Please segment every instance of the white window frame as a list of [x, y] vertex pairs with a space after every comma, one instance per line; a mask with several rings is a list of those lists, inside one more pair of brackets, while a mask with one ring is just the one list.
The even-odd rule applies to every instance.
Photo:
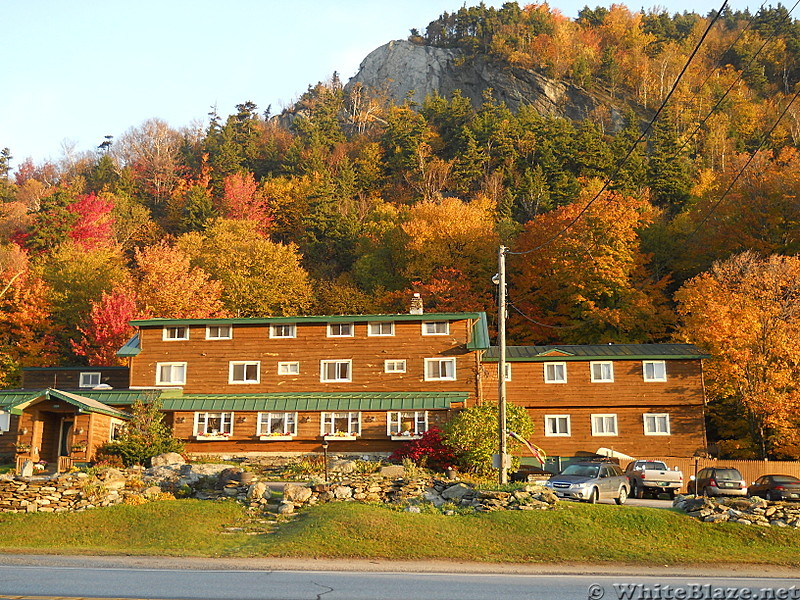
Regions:
[[[87, 388], [91, 389], [100, 385], [102, 381], [102, 372], [86, 372], [80, 372], [79, 379], [79, 388]], [[96, 383], [85, 381], [85, 377], [90, 376], [93, 378], [96, 378]]]
[[[457, 378], [457, 366], [455, 357], [449, 357], [445, 358], [424, 358], [424, 381], [455, 381]], [[441, 376], [442, 371], [440, 366], [444, 364], [452, 364], [452, 376]], [[433, 365], [434, 363], [439, 364], [438, 372], [439, 376], [432, 376], [429, 372], [429, 365]]]
[[[210, 324], [206, 326], [206, 340], [229, 340], [233, 338], [232, 331], [232, 325], [212, 325]], [[222, 335], [221, 332], [222, 329], [227, 329], [227, 335]], [[217, 335], [212, 335], [212, 328], [217, 330]]]
[[[352, 359], [329, 359], [320, 361], [320, 382], [352, 382]], [[336, 367], [337, 377], [330, 379], [326, 377], [326, 367], [333, 364], [340, 365], [347, 364], [347, 377], [345, 378], [338, 377], [339, 366]]]
[[[158, 362], [156, 365], [156, 386], [178, 386], [186, 384], [187, 374], [187, 362]], [[173, 369], [177, 367], [182, 367], [183, 371], [183, 378], [175, 381]], [[161, 378], [163, 367], [170, 367], [170, 377], [168, 381]]]
[[126, 425], [126, 422], [120, 419], [111, 418], [109, 426], [109, 441], [113, 441], [118, 440], [120, 436]]
[[[387, 414], [387, 435], [394, 439], [411, 439], [422, 436], [429, 429], [428, 415], [428, 411], [389, 411]], [[409, 420], [413, 423], [412, 429], [403, 430], [403, 420]], [[403, 415], [406, 415], [404, 419]]]
[[[614, 383], [614, 366], [613, 361], [590, 361], [590, 378], [592, 383]], [[610, 376], [607, 378], [603, 377], [603, 367], [608, 367]], [[598, 367], [600, 371], [599, 378], [595, 372], [595, 367]]]
[[[229, 437], [233, 435], [234, 412], [217, 411], [219, 412], [194, 412], [194, 436], [199, 438], [206, 437]], [[219, 419], [220, 424], [219, 429], [213, 429], [209, 431], [209, 419]]]
[[[190, 339], [190, 328], [186, 325], [176, 325], [170, 326], [164, 325], [162, 331], [162, 341], [185, 341]], [[172, 329], [177, 333], [180, 330], [184, 330], [184, 337], [174, 337], [169, 334]]]
[[[272, 437], [293, 437], [297, 435], [297, 412], [258, 412], [257, 433], [258, 436], [267, 438]], [[282, 431], [273, 433], [272, 428], [273, 422], [277, 422], [282, 420], [284, 424]]]
[[[355, 437], [361, 435], [361, 412], [350, 411], [352, 412], [321, 412], [320, 435], [327, 437], [333, 437], [346, 435]], [[337, 432], [336, 427], [337, 421], [342, 422], [340, 421], [347, 420], [347, 431], [340, 430]]]
[[[662, 360], [642, 360], [643, 376], [643, 380], [646, 382], [667, 382], [667, 376], [666, 361]], [[655, 367], [656, 365], [660, 365], [663, 371], [663, 375], [660, 377], [655, 377], [655, 368], [654, 371], [654, 377], [648, 377], [647, 370], [648, 366], [652, 366]]]
[[0, 434], [10, 431], [10, 424], [11, 416], [10, 412], [0, 409]]
[[[667, 436], [671, 435], [670, 417], [669, 413], [643, 413], [643, 421], [644, 435], [649, 436]], [[666, 431], [660, 431], [658, 425], [659, 420], [663, 420], [666, 427]], [[656, 427], [649, 427], [648, 420], [652, 420], [652, 424]]]
[[[567, 362], [543, 362], [543, 370], [544, 382], [548, 384], [567, 384]], [[551, 378], [548, 377], [548, 366], [556, 367], [560, 366], [563, 370], [563, 379]]]
[[[544, 421], [545, 437], [571, 437], [571, 417], [567, 414], [555, 414], [551, 415], [544, 415]], [[566, 432], [551, 432], [549, 424], [552, 420], [558, 425], [562, 419], [566, 421]], [[556, 429], [560, 429], [558, 426]]]
[[277, 374], [283, 376], [300, 375], [300, 361], [279, 361], [277, 364]]
[[[260, 361], [229, 361], [229, 384], [233, 385], [260, 384], [260, 379], [261, 365]], [[243, 379], [235, 379], [235, 371], [237, 367], [244, 367], [242, 375], [243, 375]], [[254, 379], [248, 379], [248, 368], [253, 366], [255, 366], [256, 371]]]
[[[389, 337], [395, 335], [395, 325], [393, 321], [375, 321], [373, 322], [368, 322], [367, 332], [368, 330], [368, 337]], [[385, 332], [382, 330], [388, 326], [389, 332]]]
[[[347, 338], [354, 337], [355, 327], [354, 322], [332, 322], [327, 324], [327, 337], [332, 338]], [[349, 329], [349, 333], [344, 334], [340, 332], [346, 325]], [[335, 327], [338, 332], [333, 332]]]
[[[599, 436], [610, 437], [619, 435], [618, 426], [618, 419], [617, 414], [605, 413], [599, 414], [590, 414], [591, 422], [592, 436]], [[607, 430], [606, 426], [609, 419], [613, 425], [613, 431]]]
[[[422, 335], [426, 336], [449, 335], [450, 331], [449, 329], [450, 321], [422, 321]], [[436, 330], [443, 327], [443, 331], [438, 331]]]
[[[296, 338], [297, 328], [295, 323], [276, 323], [274, 324], [270, 324], [269, 337], [272, 339], [281, 339]], [[288, 328], [288, 330], [284, 334], [284, 328]]]
[[404, 359], [388, 359], [384, 361], [384, 373], [406, 373], [407, 369], [407, 361]]

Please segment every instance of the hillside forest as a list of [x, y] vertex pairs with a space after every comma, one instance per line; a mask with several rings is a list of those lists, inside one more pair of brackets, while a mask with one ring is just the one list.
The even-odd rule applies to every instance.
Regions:
[[[705, 372], [712, 405], [709, 433], [723, 457], [798, 456], [799, 330], [800, 104], [793, 102], [800, 78], [800, 26], [784, 7], [706, 15], [632, 11], [622, 5], [584, 9], [572, 20], [545, 4], [524, 6], [508, 2], [500, 10], [479, 5], [444, 14], [408, 38], [414, 43], [459, 49], [461, 61], [488, 58], [497, 69], [520, 66], [581, 87], [609, 101], [579, 122], [544, 115], [524, 106], [514, 113], [488, 92], [479, 107], [458, 94], [391, 101], [379, 90], [343, 86], [337, 75], [310, 87], [291, 108], [278, 115], [245, 100], [226, 117], [212, 107], [207, 123], [176, 129], [155, 117], [85, 152], [67, 151], [59, 162], [14, 161], [12, 148], [0, 152], [0, 385], [18, 386], [20, 367], [116, 363], [115, 351], [132, 335], [129, 319], [155, 317], [202, 317], [406, 312], [413, 292], [421, 293], [427, 312], [484, 311], [494, 316], [498, 246], [508, 246], [509, 344], [695, 342], [712, 354]], [[699, 50], [673, 90], [673, 85], [696, 46]]]

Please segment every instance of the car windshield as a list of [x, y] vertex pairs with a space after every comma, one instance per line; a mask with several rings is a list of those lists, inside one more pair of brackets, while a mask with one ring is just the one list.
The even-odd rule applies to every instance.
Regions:
[[591, 478], [595, 478], [598, 476], [599, 466], [593, 465], [582, 465], [574, 464], [566, 467], [561, 474], [564, 475], [571, 475]]
[[780, 483], [791, 484], [800, 483], [800, 479], [792, 476], [780, 475], [771, 476], [774, 483]]
[[735, 469], [717, 469], [715, 475], [716, 479], [729, 480], [741, 480], [742, 478], [741, 474]]

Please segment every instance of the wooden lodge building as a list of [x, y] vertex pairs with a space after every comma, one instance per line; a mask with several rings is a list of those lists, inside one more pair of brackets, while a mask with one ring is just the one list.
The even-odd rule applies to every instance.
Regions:
[[[138, 332], [119, 352], [128, 367], [24, 368], [22, 389], [0, 391], [0, 454], [47, 461], [86, 461], [125, 424], [131, 403], [158, 397], [175, 436], [185, 440], [187, 453], [232, 455], [318, 453], [327, 441], [331, 452], [362, 454], [390, 453], [401, 444], [446, 421], [454, 411], [482, 402], [497, 402], [497, 350], [489, 346], [486, 313], [423, 313], [419, 306], [408, 314], [214, 319], [150, 319], [131, 322]], [[688, 456], [705, 447], [702, 353], [690, 345], [677, 344], [509, 347], [506, 374], [507, 398], [529, 410], [536, 426], [533, 442], [554, 458], [594, 454], [600, 446], [633, 456], [661, 455]]]

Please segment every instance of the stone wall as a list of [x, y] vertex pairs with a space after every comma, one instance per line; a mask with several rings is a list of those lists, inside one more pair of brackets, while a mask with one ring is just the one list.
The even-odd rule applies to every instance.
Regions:
[[673, 503], [675, 507], [702, 521], [712, 523], [733, 522], [745, 525], [750, 525], [800, 528], [800, 504], [787, 502], [772, 502], [757, 497], [749, 498], [712, 498], [688, 496], [678, 496]]

